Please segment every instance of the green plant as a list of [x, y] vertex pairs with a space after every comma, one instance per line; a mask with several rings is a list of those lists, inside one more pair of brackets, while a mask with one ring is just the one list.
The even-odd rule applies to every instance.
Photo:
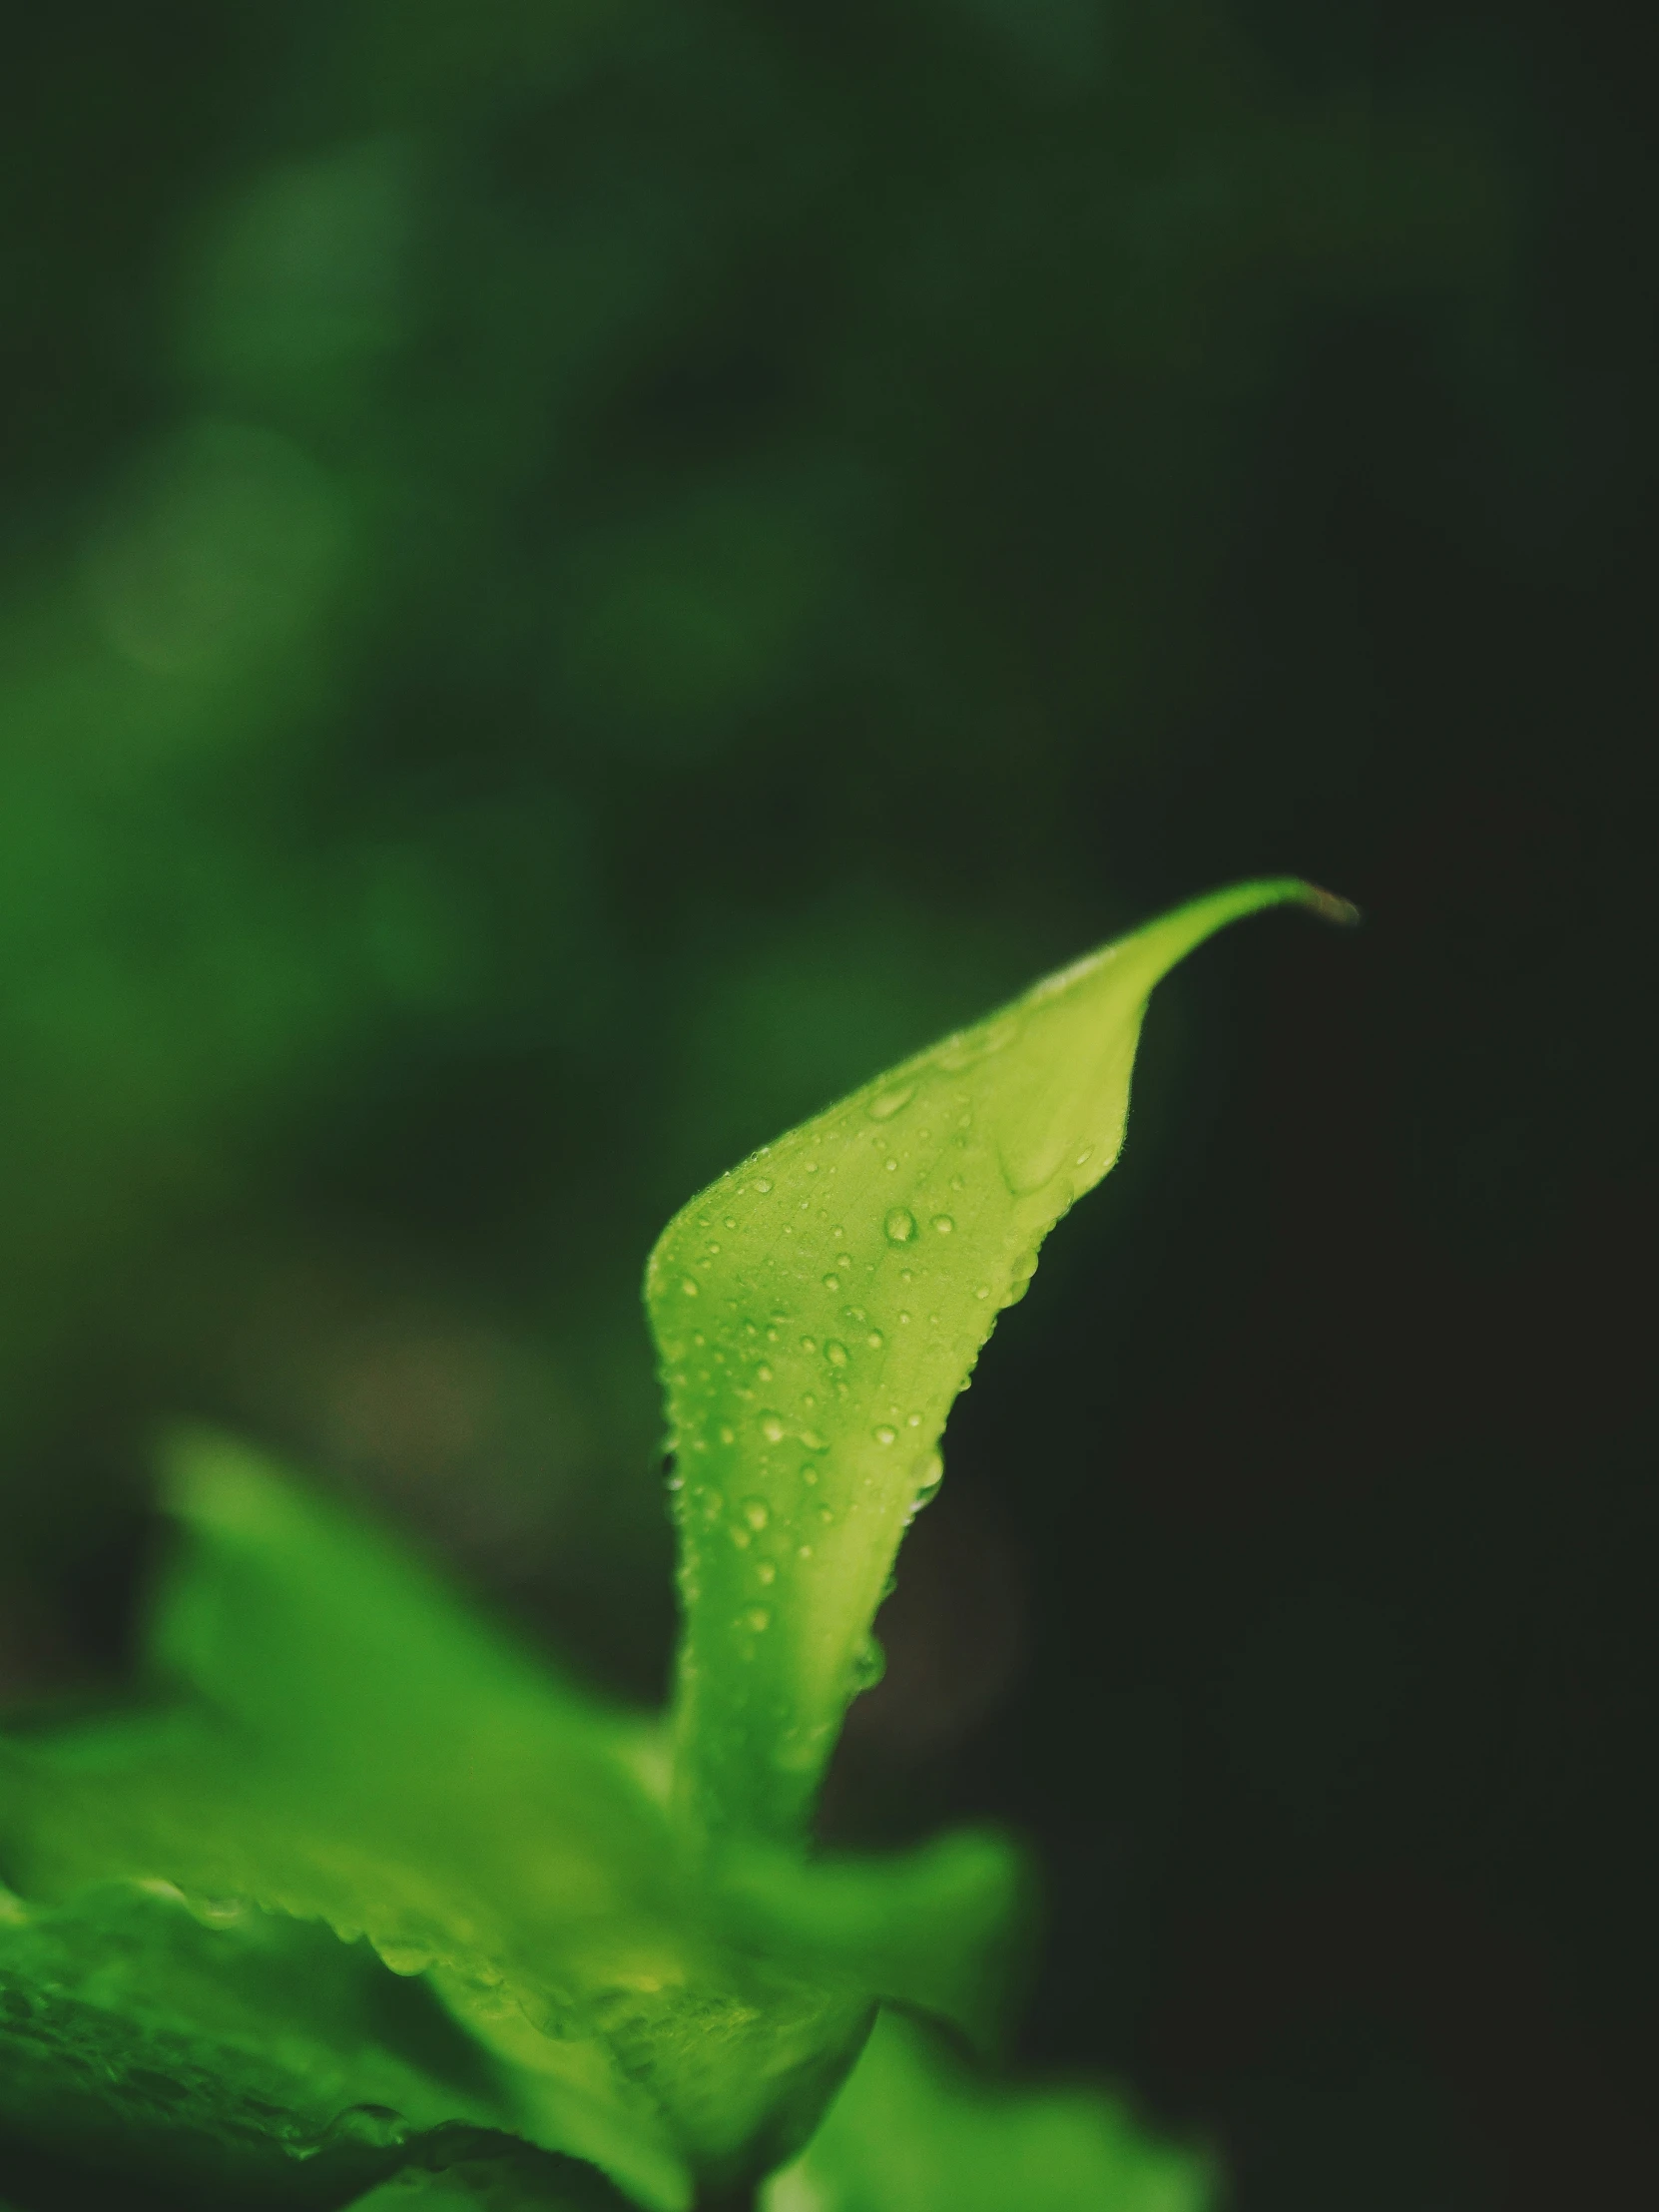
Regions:
[[681, 1211], [651, 1256], [646, 1295], [668, 1393], [685, 1630], [669, 1723], [606, 1707], [482, 1626], [419, 1566], [235, 1443], [190, 1431], [167, 1449], [167, 1499], [183, 1535], [153, 1601], [145, 1698], [120, 1714], [13, 1734], [0, 1752], [0, 2092], [16, 2193], [45, 2204], [70, 2167], [165, 2187], [169, 2204], [328, 2206], [405, 2200], [681, 2209], [767, 2183], [770, 2212], [1197, 2211], [1209, 2194], [1203, 2160], [1147, 2143], [1104, 2097], [969, 2098], [908, 2014], [993, 2044], [1026, 1885], [1016, 1854], [997, 1836], [962, 1832], [890, 1861], [813, 1856], [808, 1831], [818, 1785], [848, 1703], [880, 1669], [870, 1630], [906, 1524], [939, 1482], [938, 1436], [1001, 1308], [1022, 1296], [1046, 1232], [1118, 1155], [1143, 1007], [1166, 970], [1224, 922], [1287, 899], [1345, 914], [1326, 894], [1282, 878], [1215, 893], [1094, 954], [764, 1149]]

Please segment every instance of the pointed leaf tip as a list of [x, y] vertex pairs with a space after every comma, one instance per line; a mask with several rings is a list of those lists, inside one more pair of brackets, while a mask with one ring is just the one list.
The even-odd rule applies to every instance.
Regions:
[[1301, 903], [1321, 919], [1339, 927], [1356, 927], [1364, 920], [1363, 910], [1353, 901], [1312, 882], [1305, 882], [1302, 886]]
[[1023, 1297], [1047, 1231], [1116, 1162], [1141, 1022], [1149, 993], [1173, 965], [1225, 924], [1274, 904], [1301, 903], [1334, 920], [1355, 910], [1297, 877], [1242, 882], [1192, 902], [1041, 980], [1018, 999], [906, 1061], [752, 1157], [694, 1200], [667, 1228], [647, 1267], [646, 1297], [668, 1396], [685, 1620], [676, 1704], [676, 1790], [680, 1814], [694, 1833], [799, 1836], [848, 1702], [880, 1672], [869, 1631], [905, 1525], [939, 1484], [938, 1437], [1001, 1309]]

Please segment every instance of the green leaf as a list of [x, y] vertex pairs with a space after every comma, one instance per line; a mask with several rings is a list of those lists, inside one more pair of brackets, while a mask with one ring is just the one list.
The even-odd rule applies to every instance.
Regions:
[[626, 2212], [624, 2201], [590, 2169], [525, 2149], [502, 2146], [492, 2154], [486, 2149], [439, 2164], [411, 2164], [352, 2203], [347, 2212]]
[[0, 2111], [13, 2162], [20, 2153], [204, 2192], [217, 2202], [331, 2202], [398, 2163], [408, 2143], [455, 2124], [499, 2125], [505, 2108], [490, 2066], [420, 1984], [393, 1978], [362, 1944], [344, 1946], [322, 1931], [245, 1909], [204, 1922], [165, 1884], [115, 1883], [88, 1890], [67, 1907], [39, 1910], [0, 1893]]
[[693, 1835], [799, 1837], [848, 1702], [880, 1667], [869, 1633], [905, 1525], [940, 1480], [939, 1435], [1001, 1308], [1022, 1296], [1047, 1231], [1115, 1162], [1125, 1128], [1132, 1063], [1148, 994], [1172, 965], [1224, 923], [1276, 902], [1299, 901], [1339, 919], [1353, 910], [1293, 878], [1247, 883], [1194, 902], [1045, 979], [1007, 1007], [912, 1058], [754, 1156], [695, 1199], [669, 1226], [649, 1261], [645, 1294], [662, 1364], [677, 1470], [684, 1633], [677, 1686], [675, 1802]]
[[642, 2205], [680, 2212], [699, 2173], [719, 2177], [777, 2162], [803, 2140], [863, 2038], [873, 1998], [852, 1962], [833, 1968], [827, 1944], [803, 1939], [768, 1956], [684, 1864], [659, 1793], [664, 1763], [647, 1724], [584, 1697], [514, 1651], [393, 1549], [224, 1440], [194, 1436], [176, 1446], [172, 1501], [189, 1534], [155, 1612], [153, 1660], [190, 1694], [172, 1707], [0, 1746], [0, 1859], [29, 1898], [73, 1907], [95, 1886], [117, 1881], [171, 1884], [207, 1917], [257, 1912], [321, 1923], [345, 1942], [362, 1938], [395, 1973], [422, 1975], [491, 2061], [497, 2124], [600, 2167]]
[[950, 2060], [923, 2030], [893, 2014], [883, 2014], [858, 2064], [804, 2154], [770, 2181], [762, 2195], [763, 2212], [1208, 2212], [1215, 2195], [1215, 2170], [1205, 2156], [1154, 2140], [1144, 2132], [1124, 2103], [1103, 2093], [1077, 2090], [1024, 2093], [993, 2089]]
[[1025, 1954], [1033, 1921], [1033, 1884], [1024, 1858], [1005, 1836], [989, 1831], [962, 1828], [907, 1852], [874, 1857], [831, 1855], [809, 1859], [782, 1847], [743, 1843], [728, 1847], [710, 1866], [725, 1925], [752, 1947], [827, 1982], [852, 1980], [861, 1990], [947, 2021], [984, 2053], [995, 2052], [1006, 2024], [1010, 1990]]

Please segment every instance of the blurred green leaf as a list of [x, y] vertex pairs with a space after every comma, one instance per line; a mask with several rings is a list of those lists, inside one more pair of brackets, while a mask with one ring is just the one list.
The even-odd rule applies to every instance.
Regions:
[[153, 1882], [96, 1885], [62, 1908], [33, 1908], [0, 1893], [0, 2105], [11, 2140], [115, 2173], [259, 2200], [326, 2201], [389, 2170], [424, 2132], [460, 2124], [501, 2126], [509, 2111], [489, 2064], [421, 1985], [389, 1975], [363, 1943], [344, 1945], [320, 1929], [222, 1902], [192, 1912], [176, 1888]]
[[921, 2028], [893, 2014], [883, 2014], [859, 2062], [804, 2155], [766, 2185], [763, 2212], [1208, 2212], [1215, 2195], [1215, 2173], [1208, 2158], [1151, 2139], [1120, 2099], [1090, 2091], [1011, 2092], [992, 2088], [951, 2061]]
[[[425, 1571], [233, 1444], [193, 1432], [174, 1445], [171, 1501], [188, 1535], [163, 1582], [149, 1635], [152, 1669], [176, 1700], [151, 1711], [0, 1744], [0, 1851], [24, 1891], [71, 1913], [110, 1882], [165, 1884], [215, 1926], [264, 1915], [325, 1925], [343, 1943], [363, 1942], [395, 1975], [420, 1975], [486, 2058], [493, 2124], [596, 2165], [645, 2206], [686, 2204], [694, 2172], [762, 2171], [801, 2142], [859, 2044], [877, 1994], [935, 2009], [988, 2039], [1002, 1998], [1022, 1877], [1006, 1844], [962, 1835], [886, 1863], [740, 1854], [709, 1878], [687, 1866], [666, 1815], [667, 1758], [657, 1726], [577, 1690], [479, 1624]], [[478, 2121], [476, 2098], [443, 2116]]]
[[194, 1435], [176, 1447], [173, 1503], [190, 1536], [166, 1583], [151, 1634], [155, 1667], [193, 1694], [185, 1704], [3, 1748], [0, 1848], [27, 1896], [72, 1901], [108, 1880], [166, 1881], [211, 1915], [254, 1909], [326, 1924], [345, 1942], [363, 1937], [395, 1973], [422, 1974], [495, 2063], [507, 2123], [539, 2145], [593, 2161], [640, 2202], [670, 2212], [690, 2201], [692, 2170], [774, 2162], [803, 2138], [862, 2035], [871, 1999], [847, 1972], [830, 1980], [737, 1947], [725, 1937], [714, 1899], [687, 1886], [654, 1782], [664, 1767], [649, 1726], [578, 1694], [495, 1638], [415, 1566], [228, 1443]]
[[460, 2157], [441, 2164], [412, 2164], [353, 2203], [348, 2212], [401, 2212], [401, 2207], [453, 2207], [455, 2212], [618, 2212], [624, 2203], [591, 2169], [526, 2150], [497, 2149], [491, 2154]]
[[685, 1629], [678, 1682], [675, 1791], [694, 1833], [799, 1836], [848, 1702], [881, 1671], [870, 1629], [905, 1526], [940, 1481], [939, 1435], [1001, 1309], [1022, 1297], [1047, 1231], [1114, 1163], [1123, 1137], [1136, 1044], [1149, 992], [1175, 962], [1227, 921], [1289, 899], [1341, 913], [1340, 903], [1292, 878], [1245, 883], [1194, 902], [1048, 978], [996, 1013], [896, 1067], [746, 1161], [689, 1204], [664, 1232], [647, 1269], [647, 1303], [661, 1356], [675, 1455]]

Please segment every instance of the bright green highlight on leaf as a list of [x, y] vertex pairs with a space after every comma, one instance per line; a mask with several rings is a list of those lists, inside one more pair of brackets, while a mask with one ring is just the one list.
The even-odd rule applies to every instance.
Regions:
[[762, 2195], [763, 2212], [1209, 2212], [1216, 2177], [1208, 2158], [1152, 2139], [1118, 2099], [1087, 2091], [1007, 2092], [972, 2079], [917, 2025], [887, 2013], [806, 2152], [771, 2181]]
[[848, 1701], [880, 1671], [870, 1629], [906, 1523], [940, 1481], [939, 1436], [1001, 1309], [1022, 1297], [1048, 1230], [1115, 1162], [1124, 1134], [1133, 1061], [1148, 994], [1173, 965], [1222, 925], [1261, 908], [1294, 900], [1340, 920], [1353, 909], [1296, 878], [1247, 882], [1191, 903], [1039, 982], [1021, 998], [900, 1065], [754, 1156], [699, 1196], [671, 1223], [649, 1261], [646, 1299], [662, 1360], [676, 1469], [684, 1618], [675, 1735], [677, 1805], [693, 1833], [715, 1839], [746, 1832], [786, 1839], [801, 1834]]

